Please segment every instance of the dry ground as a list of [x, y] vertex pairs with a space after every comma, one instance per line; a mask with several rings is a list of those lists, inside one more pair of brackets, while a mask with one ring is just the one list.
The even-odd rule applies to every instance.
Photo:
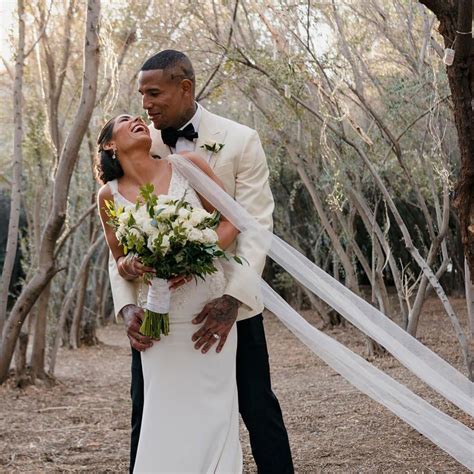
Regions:
[[[18, 390], [9, 385], [0, 388], [0, 472], [126, 472], [128, 462], [130, 357], [126, 339], [120, 327], [112, 326], [100, 331], [99, 336], [102, 342], [99, 346], [75, 351], [63, 350], [59, 354], [57, 372], [59, 383], [51, 388], [40, 386]], [[444, 472], [467, 472], [464, 468], [412, 428], [357, 390], [330, 369], [299, 342], [271, 315], [266, 315], [266, 328], [272, 367], [273, 386], [283, 408], [292, 447], [296, 471], [302, 473], [392, 472], [397, 473]], [[433, 300], [426, 304], [419, 339], [463, 372], [462, 359], [450, 327], [437, 302]], [[375, 364], [441, 409], [474, 428], [472, 420], [417, 379], [389, 355], [374, 360]], [[364, 353], [364, 339], [358, 331], [351, 327], [333, 329], [328, 333], [360, 354]], [[242, 434], [246, 472], [256, 472], [244, 428]], [[464, 300], [456, 300], [454, 305], [464, 315]], [[318, 323], [311, 314], [304, 314], [312, 323]]]

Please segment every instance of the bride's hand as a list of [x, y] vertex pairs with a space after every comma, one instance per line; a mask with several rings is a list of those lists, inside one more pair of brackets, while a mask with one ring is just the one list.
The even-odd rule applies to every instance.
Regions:
[[183, 285], [188, 282], [192, 279], [192, 275], [187, 276], [183, 275], [179, 275], [168, 280], [170, 290], [173, 290]]
[[117, 267], [120, 275], [127, 280], [131, 280], [142, 276], [147, 273], [155, 274], [157, 272], [151, 267], [149, 267], [143, 264], [138, 257], [129, 254], [126, 256], [122, 256], [117, 259]]

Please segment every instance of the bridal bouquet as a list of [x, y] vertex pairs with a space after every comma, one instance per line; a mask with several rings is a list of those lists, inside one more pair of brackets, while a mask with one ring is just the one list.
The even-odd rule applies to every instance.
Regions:
[[[121, 206], [116, 208], [112, 201], [106, 201], [106, 213], [110, 219], [107, 223], [112, 226], [119, 242], [123, 247], [125, 254], [132, 253], [140, 258], [143, 264], [152, 267], [156, 270], [156, 276], [147, 278], [150, 285], [142, 324], [140, 330], [142, 334], [156, 338], [169, 333], [170, 292], [167, 279], [181, 275], [202, 278], [217, 271], [213, 259], [220, 257], [229, 258], [217, 244], [218, 238], [215, 229], [219, 222], [220, 214], [216, 211], [212, 214], [200, 208], [193, 208], [185, 199], [185, 195], [180, 199], [175, 199], [169, 196], [153, 194], [154, 188], [151, 183], [140, 187], [140, 195], [135, 206], [125, 207]], [[241, 263], [240, 257], [232, 256], [236, 261]]]

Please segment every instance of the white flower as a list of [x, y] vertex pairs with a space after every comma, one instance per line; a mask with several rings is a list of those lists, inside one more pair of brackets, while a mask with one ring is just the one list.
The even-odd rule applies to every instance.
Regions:
[[161, 248], [164, 252], [166, 254], [170, 247], [170, 239], [168, 235], [164, 235], [162, 240], [161, 247]]
[[136, 238], [138, 240], [143, 240], [143, 238], [142, 234], [139, 230], [135, 228], [130, 228], [128, 232], [130, 236], [132, 236]]
[[199, 224], [205, 219], [210, 217], [212, 216], [208, 212], [201, 208], [195, 208], [191, 213], [191, 215], [189, 219], [189, 222], [194, 226], [198, 225]]
[[118, 227], [115, 233], [116, 237], [119, 241], [125, 237], [127, 233], [127, 229], [126, 225], [121, 223]]
[[186, 221], [181, 220], [183, 219], [177, 218], [171, 224], [173, 230], [174, 230], [178, 227], [184, 225], [184, 222], [188, 222]]
[[218, 236], [216, 232], [213, 229], [207, 228], [202, 231], [204, 244], [205, 243], [216, 243], [218, 240]]
[[132, 214], [135, 220], [137, 225], [141, 228], [149, 218], [149, 215], [147, 211], [145, 206], [141, 206], [136, 210], [132, 211]]
[[148, 235], [155, 235], [155, 236], [160, 233], [166, 232], [168, 229], [168, 225], [167, 227], [166, 223], [160, 222], [153, 219], [148, 218], [142, 225], [141, 229]]
[[154, 207], [154, 211], [155, 215], [162, 212], [168, 206], [165, 204], [159, 204]]
[[118, 217], [118, 221], [120, 225], [124, 225], [127, 224], [128, 220], [129, 220], [131, 211], [129, 209], [125, 209]]
[[[186, 235], [188, 235], [191, 230], [194, 229], [194, 226], [190, 224], [189, 220], [183, 220], [179, 218], [172, 223], [172, 227], [175, 233], [179, 233], [181, 232], [185, 234]], [[180, 227], [179, 231], [178, 232], [178, 227]]]
[[188, 219], [191, 213], [190, 211], [182, 207], [181, 207], [178, 212], [178, 216], [182, 219]]
[[155, 227], [151, 225], [150, 226], [149, 232], [146, 233], [147, 236], [155, 238], [160, 234], [160, 231]]
[[156, 227], [155, 227], [158, 232], [163, 233], [168, 231], [169, 229], [167, 224], [159, 221], [156, 222]]
[[216, 153], [221, 150], [224, 146], [224, 144], [223, 143], [219, 143], [213, 140], [206, 140], [204, 144], [200, 146], [202, 149]]
[[132, 228], [128, 230], [128, 238], [135, 237], [135, 242], [145, 242], [145, 240], [141, 232], [137, 229], [134, 228], [136, 227], [132, 227]]
[[189, 241], [200, 242], [204, 241], [203, 240], [203, 232], [198, 229], [193, 228], [188, 232], [187, 237]]
[[134, 213], [134, 217], [136, 222], [136, 226], [145, 234], [148, 236], [151, 235], [156, 234], [157, 230], [156, 226], [153, 225], [153, 221], [150, 217], [146, 209], [143, 205]]
[[157, 204], [160, 205], [167, 204], [175, 199], [171, 196], [162, 194], [162, 195], [157, 196]]
[[156, 237], [157, 236], [149, 236], [147, 240], [147, 245], [148, 249], [152, 252], [154, 252], [154, 245]]
[[176, 214], [176, 206], [174, 205], [167, 205], [163, 210], [157, 217], [157, 219], [162, 218], [166, 219], [171, 217]]
[[[150, 251], [154, 252], [157, 246], [157, 238], [159, 237], [159, 233], [154, 234], [156, 235], [152, 235], [148, 237], [147, 243], [147, 247], [148, 247]], [[160, 247], [164, 254], [168, 253], [167, 252], [170, 248], [170, 237], [166, 234], [162, 236], [162, 241]]]
[[184, 222], [183, 221], [182, 226], [186, 233], [189, 233], [193, 228], [194, 230], [194, 225], [188, 220]]

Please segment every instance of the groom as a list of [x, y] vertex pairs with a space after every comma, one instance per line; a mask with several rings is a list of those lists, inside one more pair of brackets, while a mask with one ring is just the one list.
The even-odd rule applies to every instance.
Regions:
[[[191, 62], [185, 54], [172, 50], [165, 50], [149, 58], [142, 66], [139, 76], [139, 91], [142, 96], [143, 106], [153, 124], [150, 129], [153, 142], [151, 153], [161, 159], [172, 153], [191, 151], [200, 152], [223, 183], [226, 191], [263, 225], [271, 231], [272, 227], [273, 198], [269, 187], [267, 162], [257, 132], [245, 126], [211, 113], [195, 102], [195, 77]], [[237, 382], [240, 413], [249, 432], [252, 451], [259, 473], [277, 474], [294, 472], [287, 434], [278, 400], [272, 392], [268, 356], [262, 317], [263, 306], [258, 295], [258, 283], [252, 275], [263, 272], [265, 257], [245, 234], [238, 235], [235, 245], [227, 250], [243, 257], [248, 261], [251, 268], [231, 262], [223, 262], [227, 281], [225, 294], [207, 304], [193, 322], [202, 325], [193, 336], [195, 348], [204, 354], [214, 347], [218, 353], [224, 345], [229, 332], [236, 320], [238, 337], [237, 354]], [[150, 347], [155, 342], [138, 332], [144, 311], [136, 306], [136, 288], [134, 284], [119, 277], [114, 259], [110, 259], [109, 269], [116, 312], [123, 316], [132, 348], [132, 426], [130, 472], [133, 471], [140, 430], [143, 407], [143, 380], [140, 352]], [[175, 287], [185, 282], [176, 281]], [[133, 273], [133, 267], [126, 272]]]

